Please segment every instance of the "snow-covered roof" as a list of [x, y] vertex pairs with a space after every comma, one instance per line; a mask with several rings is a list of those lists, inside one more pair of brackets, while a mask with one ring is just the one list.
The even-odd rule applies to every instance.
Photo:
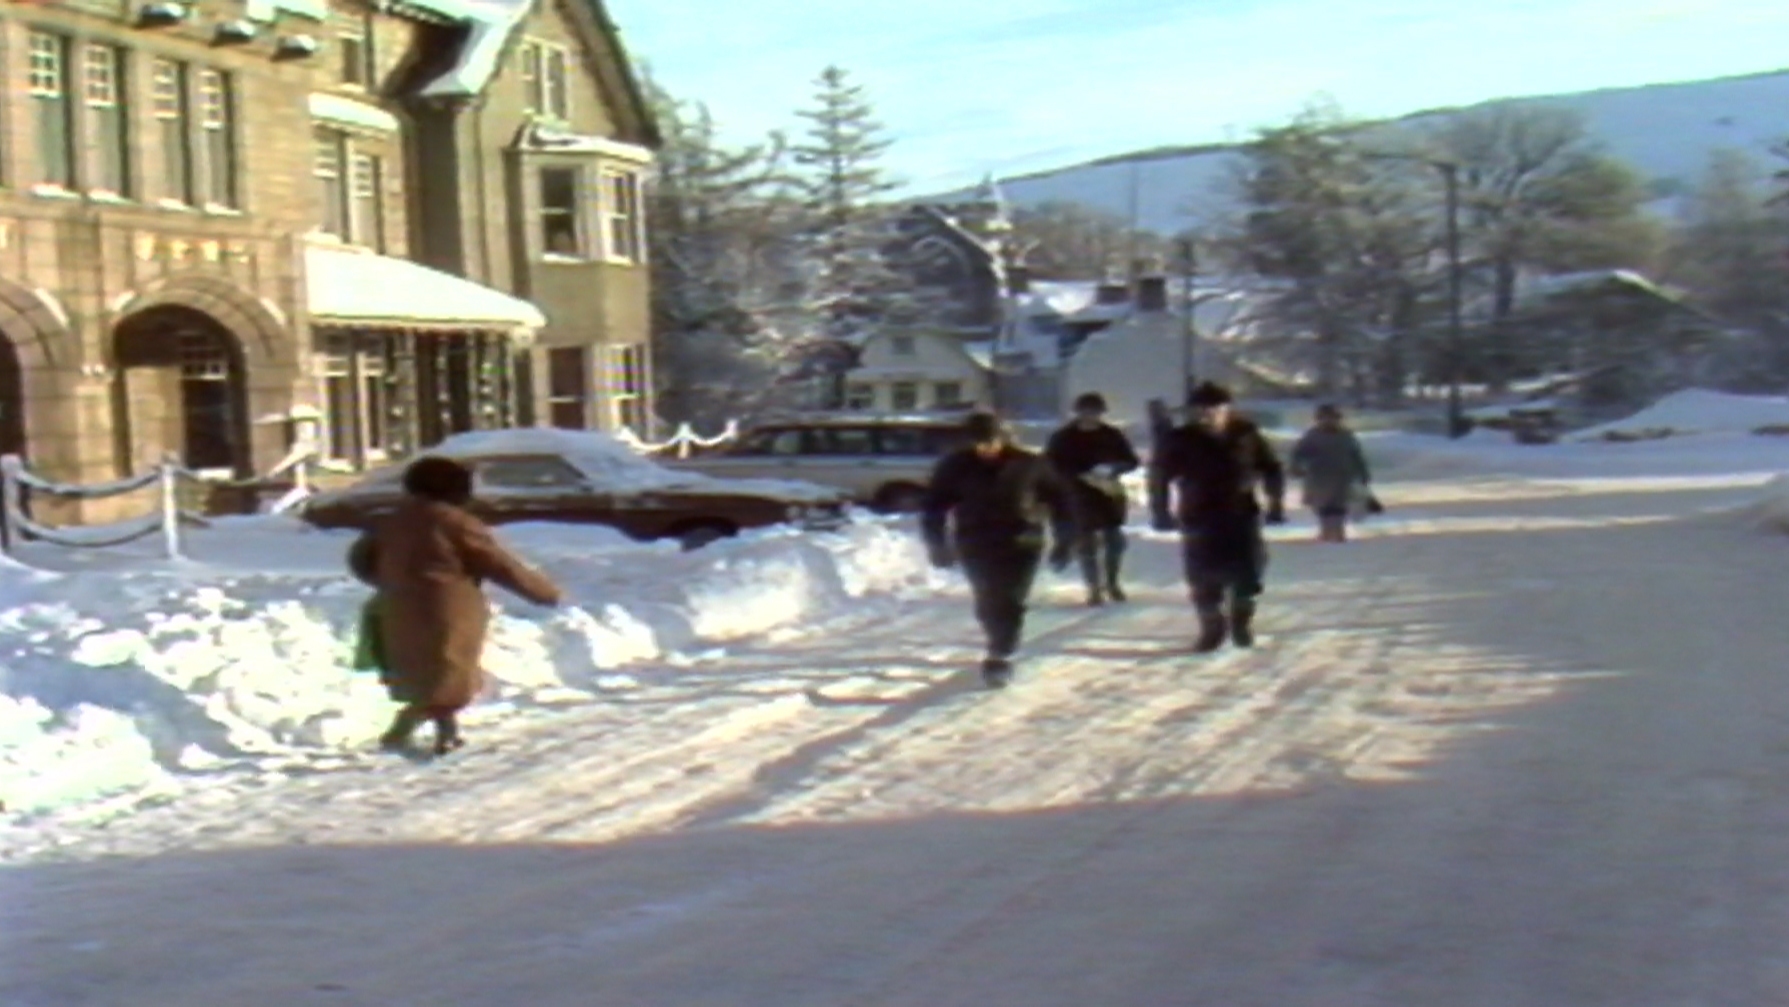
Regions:
[[467, 26], [468, 34], [457, 55], [454, 64], [419, 90], [423, 96], [468, 96], [480, 93], [495, 73], [510, 35], [526, 17], [532, 7], [532, 0], [408, 0], [409, 4]]
[[992, 370], [994, 365], [994, 356], [996, 345], [995, 341], [982, 341], [962, 344], [964, 351], [975, 364], [984, 370]]
[[340, 95], [323, 92], [313, 92], [308, 97], [309, 112], [313, 118], [334, 124], [391, 133], [399, 132], [400, 124], [396, 117], [382, 108], [368, 102]]
[[1552, 275], [1533, 278], [1525, 286], [1523, 294], [1531, 298], [1542, 298], [1580, 292], [1606, 286], [1630, 286], [1667, 299], [1676, 298], [1640, 273], [1624, 269], [1605, 269]]
[[280, 13], [288, 13], [318, 21], [324, 21], [328, 16], [328, 0], [245, 0], [245, 15], [250, 20], [263, 23], [274, 22]]
[[522, 339], [546, 324], [546, 318], [533, 304], [502, 292], [420, 264], [348, 246], [313, 240], [305, 245], [305, 263], [309, 313], [314, 319], [341, 324], [463, 329], [500, 328]]
[[1092, 305], [1096, 300], [1099, 283], [1095, 281], [1054, 281], [1032, 280], [1028, 291], [1017, 298], [1021, 312], [1027, 314], [1053, 314], [1067, 316]]
[[599, 136], [580, 134], [555, 129], [536, 121], [526, 129], [521, 138], [521, 144], [525, 149], [577, 153], [591, 153], [642, 164], [651, 162], [654, 158], [652, 150], [643, 146]]

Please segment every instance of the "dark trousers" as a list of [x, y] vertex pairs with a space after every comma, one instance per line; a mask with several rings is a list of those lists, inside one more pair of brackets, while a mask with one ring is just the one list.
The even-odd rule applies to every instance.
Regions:
[[1123, 556], [1127, 547], [1126, 536], [1121, 525], [1101, 528], [1088, 528], [1076, 536], [1076, 546], [1083, 576], [1090, 591], [1096, 591], [1118, 584]]
[[1202, 615], [1222, 612], [1227, 600], [1234, 611], [1251, 611], [1256, 598], [1264, 591], [1264, 577], [1268, 561], [1267, 549], [1259, 516], [1237, 515], [1186, 523], [1183, 527], [1182, 548], [1185, 578], [1195, 607]]
[[1017, 650], [1021, 640], [1028, 599], [1042, 559], [1041, 542], [959, 542], [958, 550], [963, 570], [971, 588], [976, 616], [986, 636], [989, 657], [1008, 658]]

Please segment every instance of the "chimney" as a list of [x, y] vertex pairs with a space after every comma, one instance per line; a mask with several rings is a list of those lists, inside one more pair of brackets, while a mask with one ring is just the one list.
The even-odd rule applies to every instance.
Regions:
[[1031, 279], [1029, 266], [1014, 263], [1006, 268], [1008, 293], [1012, 295], [1020, 295], [1030, 292]]
[[1109, 281], [1100, 283], [1096, 290], [1095, 304], [1100, 305], [1115, 305], [1128, 303], [1130, 299], [1130, 291], [1128, 285], [1122, 282]]
[[1141, 312], [1164, 312], [1168, 310], [1168, 293], [1166, 277], [1158, 274], [1144, 276], [1138, 280], [1136, 297], [1137, 309]]

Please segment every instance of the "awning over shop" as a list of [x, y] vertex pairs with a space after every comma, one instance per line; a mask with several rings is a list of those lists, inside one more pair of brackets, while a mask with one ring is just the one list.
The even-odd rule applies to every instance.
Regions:
[[343, 326], [447, 330], [502, 330], [518, 340], [529, 340], [547, 321], [535, 305], [502, 292], [420, 264], [348, 246], [311, 242], [304, 247], [309, 314], [316, 323]]

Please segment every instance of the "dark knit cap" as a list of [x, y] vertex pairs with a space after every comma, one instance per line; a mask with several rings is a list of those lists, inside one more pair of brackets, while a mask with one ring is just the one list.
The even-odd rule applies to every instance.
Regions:
[[1232, 393], [1226, 387], [1207, 380], [1198, 385], [1193, 391], [1189, 399], [1189, 404], [1195, 407], [1211, 407], [1221, 405], [1230, 404], [1234, 401]]
[[409, 465], [404, 474], [403, 485], [406, 492], [414, 496], [445, 503], [461, 503], [471, 498], [474, 484], [473, 472], [469, 467], [452, 459], [436, 456], [429, 456], [418, 459]]

